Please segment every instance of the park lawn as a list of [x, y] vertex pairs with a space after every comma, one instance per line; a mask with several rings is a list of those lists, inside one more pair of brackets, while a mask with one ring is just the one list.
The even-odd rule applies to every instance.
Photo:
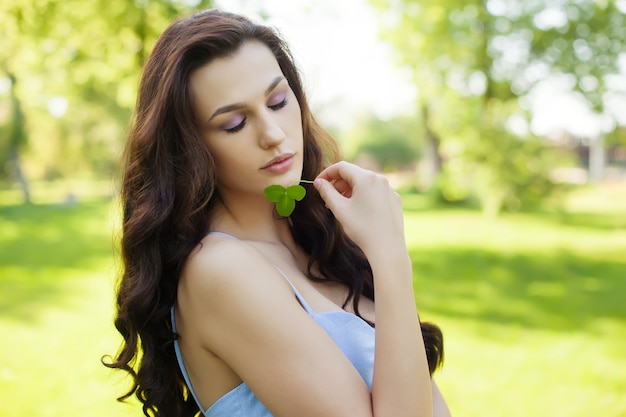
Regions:
[[0, 350], [0, 417], [31, 416], [141, 416], [141, 411], [128, 405], [115, 403], [114, 398], [122, 392], [125, 382], [100, 364], [100, 356], [117, 351], [118, 337], [112, 324], [113, 310], [113, 289], [117, 267], [113, 261], [114, 248], [112, 234], [114, 208], [109, 199], [91, 199], [74, 206], [50, 203], [28, 206], [0, 204], [0, 333], [4, 335]]
[[416, 295], [423, 319], [436, 322], [443, 328], [446, 345], [446, 364], [437, 379], [455, 416], [520, 416], [541, 415], [579, 417], [594, 415], [611, 416], [626, 416], [626, 276], [626, 230], [573, 226], [536, 216], [506, 215], [496, 220], [485, 219], [472, 212], [451, 211], [442, 213], [426, 212], [407, 212], [406, 229], [414, 267]]
[[[446, 342], [446, 363], [436, 377], [454, 415], [471, 417], [544, 415], [575, 417], [591, 416], [616, 417], [626, 415], [626, 304], [623, 299], [626, 292], [626, 211], [591, 212], [587, 206], [580, 212], [561, 212], [553, 214], [507, 214], [495, 219], [486, 219], [478, 212], [456, 209], [432, 209], [415, 195], [406, 195], [405, 199], [407, 239], [414, 267], [416, 295], [422, 319], [434, 321], [443, 328]], [[0, 331], [4, 335], [0, 350], [0, 415], [4, 417], [29, 416], [140, 416], [140, 407], [115, 403], [114, 397], [124, 391], [125, 379], [100, 365], [100, 355], [115, 352], [120, 341], [112, 325], [114, 281], [118, 267], [114, 260], [114, 239], [117, 211], [111, 200], [91, 197], [74, 206], [47, 202], [25, 207], [3, 198], [0, 191]]]

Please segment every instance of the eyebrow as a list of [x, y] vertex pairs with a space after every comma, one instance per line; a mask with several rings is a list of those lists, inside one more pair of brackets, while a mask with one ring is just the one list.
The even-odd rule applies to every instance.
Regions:
[[[210, 121], [220, 114], [227, 113], [232, 111], [241, 109], [245, 107], [242, 103], [238, 103], [223, 106], [214, 111], [208, 120]], [[281, 81], [285, 80], [285, 77], [282, 75], [278, 75], [280, 76], [275, 77], [265, 91], [266, 96], [270, 94], [276, 87]]]

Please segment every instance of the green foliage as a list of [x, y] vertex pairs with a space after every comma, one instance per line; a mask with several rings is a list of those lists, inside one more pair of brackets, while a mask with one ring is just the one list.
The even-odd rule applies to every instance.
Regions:
[[[566, 74], [573, 79], [572, 89], [581, 93], [593, 109], [600, 113], [604, 112], [604, 96], [611, 88], [612, 78], [618, 77], [618, 59], [621, 54], [626, 53], [626, 7], [621, 0], [591, 1], [566, 1], [560, 8], [550, 7], [550, 2], [545, 0], [544, 4], [521, 3], [527, 8], [526, 15], [534, 30], [530, 41], [529, 56], [532, 63], [541, 62], [549, 65], [552, 71]], [[546, 9], [558, 13], [550, 19], [545, 19]], [[621, 11], [618, 3], [622, 2]], [[518, 24], [518, 30], [522, 29]]]
[[385, 142], [366, 142], [361, 144], [357, 150], [358, 154], [364, 154], [372, 156], [383, 170], [388, 172], [404, 168], [414, 163], [416, 159], [417, 153], [413, 147], [404, 140], [398, 140], [399, 138], [390, 137]]
[[605, 138], [607, 146], [617, 146], [626, 147], [626, 126], [619, 126]]
[[350, 136], [352, 145], [351, 159], [357, 159], [361, 156], [366, 155], [372, 157], [383, 171], [396, 171], [414, 165], [419, 156], [420, 150], [420, 135], [419, 122], [415, 118], [397, 117], [390, 120], [382, 120], [374, 116], [370, 116], [356, 126]]
[[[572, 89], [579, 92], [595, 110], [603, 112], [603, 101], [611, 88], [620, 88], [616, 80], [618, 58], [626, 51], [626, 13], [619, 9], [618, 1], [566, 1], [556, 4], [547, 0], [532, 2], [491, 0], [487, 2], [475, 0], [369, 0], [381, 10], [382, 35], [396, 48], [399, 63], [411, 70], [419, 92], [419, 107], [427, 109], [429, 117], [425, 122], [441, 142], [440, 153], [446, 164], [457, 164], [452, 170], [444, 166], [444, 177], [439, 183], [444, 194], [461, 199], [472, 193], [478, 195], [486, 211], [497, 212], [504, 205], [517, 205], [513, 201], [528, 201], [550, 195], [548, 175], [550, 166], [536, 162], [538, 149], [527, 144], [537, 142], [522, 131], [514, 137], [508, 124], [511, 119], [523, 120], [528, 127], [530, 116], [517, 100], [529, 93], [536, 84], [550, 76], [559, 75], [571, 81]], [[454, 185], [459, 165], [475, 173], [471, 184], [463, 177]], [[516, 152], [512, 154], [493, 155], [502, 152]]]
[[[195, 2], [156, 0], [129, 1], [123, 0], [99, 0], [88, 2], [77, 0], [6, 0], [0, 3], [0, 26], [4, 29], [0, 35], [0, 84], [11, 74], [17, 79], [12, 90], [22, 107], [25, 120], [25, 140], [29, 143], [21, 158], [30, 177], [36, 178], [75, 175], [92, 172], [109, 178], [118, 163], [134, 103], [140, 70], [159, 33], [175, 18], [196, 9], [209, 7], [212, 1], [202, 0]], [[2, 115], [8, 94], [4, 98], [0, 92], [0, 124], [9, 123]], [[0, 152], [0, 166], [5, 165], [6, 155]]]
[[[430, 192], [439, 200], [446, 203], [480, 205], [488, 215], [496, 215], [501, 210], [513, 211], [534, 209], [547, 200], [557, 198], [568, 188], [565, 184], [553, 182], [550, 173], [555, 166], [570, 166], [574, 164], [575, 156], [564, 149], [554, 146], [547, 140], [532, 136], [522, 139], [505, 130], [494, 130], [484, 130], [480, 141], [470, 142], [472, 146], [463, 149], [463, 158], [457, 157], [453, 154], [445, 165], [442, 173], [439, 177], [435, 189]], [[468, 141], [458, 140], [459, 147], [466, 145]]]
[[[485, 189], [479, 189], [481, 200], [486, 203], [491, 198], [500, 199], [492, 202], [488, 209], [497, 210], [499, 206], [509, 210], [537, 208], [548, 196], [552, 196], [563, 189], [564, 185], [553, 182], [550, 178], [550, 172], [553, 167], [559, 165], [559, 160], [566, 160], [568, 155], [560, 155], [558, 151], [537, 138], [532, 137], [522, 140], [511, 135], [501, 134], [496, 141], [494, 137], [494, 144], [498, 147], [498, 151], [484, 154], [489, 159], [482, 164], [476, 162], [476, 170], [477, 176], [485, 176], [478, 183], [483, 185]], [[487, 165], [491, 169], [483, 169]]]
[[[10, 174], [9, 167], [9, 144], [8, 140], [0, 140], [0, 180], [7, 180]], [[6, 138], [10, 135], [11, 125], [8, 123], [4, 124], [0, 124], [0, 138]]]

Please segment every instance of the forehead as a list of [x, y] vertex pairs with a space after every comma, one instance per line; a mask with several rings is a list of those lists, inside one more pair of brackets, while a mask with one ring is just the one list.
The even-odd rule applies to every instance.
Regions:
[[237, 103], [242, 103], [263, 95], [270, 83], [282, 73], [277, 61], [270, 49], [262, 43], [257, 41], [247, 41], [236, 52], [228, 56], [215, 59], [194, 71], [190, 78], [190, 88], [194, 107], [198, 110], [202, 109], [209, 112], [222, 106]]

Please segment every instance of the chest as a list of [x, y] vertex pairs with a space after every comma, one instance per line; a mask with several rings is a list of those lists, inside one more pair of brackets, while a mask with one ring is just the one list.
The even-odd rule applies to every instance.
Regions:
[[[272, 245], [261, 245], [257, 248], [277, 267], [282, 271], [307, 302], [313, 311], [321, 313], [343, 310], [350, 313], [355, 313], [351, 299], [343, 308], [349, 293], [349, 288], [341, 283], [329, 281], [319, 281], [310, 279], [307, 275], [307, 267], [308, 259], [305, 254]], [[375, 310], [373, 301], [361, 295], [358, 306], [360, 316], [370, 322], [375, 323]]]

